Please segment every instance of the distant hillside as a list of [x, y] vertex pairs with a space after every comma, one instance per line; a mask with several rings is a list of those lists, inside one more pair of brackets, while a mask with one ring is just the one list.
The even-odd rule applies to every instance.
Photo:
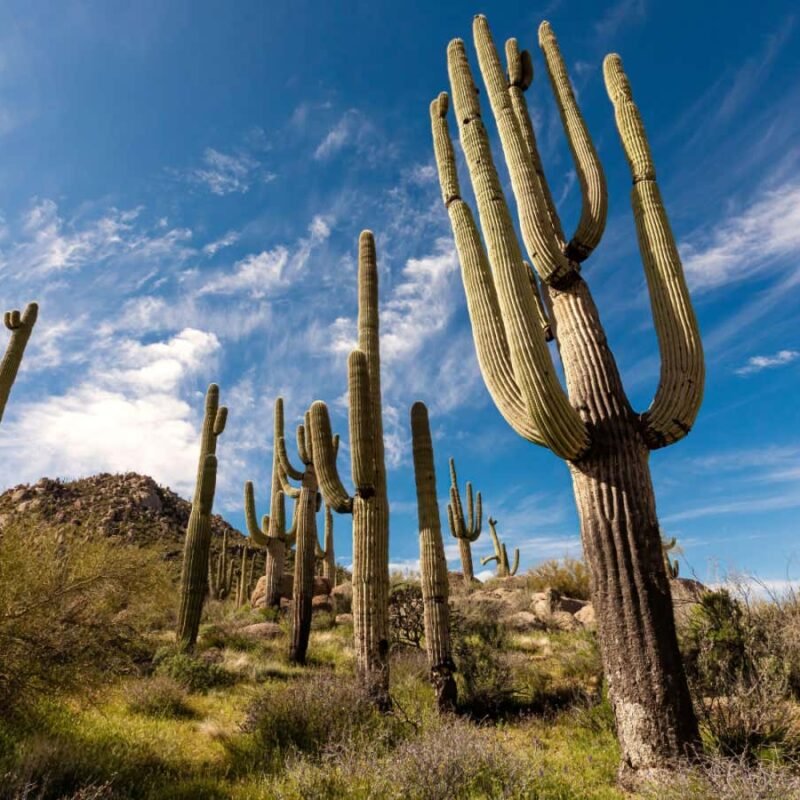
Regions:
[[[163, 550], [166, 558], [172, 559], [180, 556], [191, 507], [190, 503], [168, 488], [160, 486], [150, 477], [131, 472], [123, 474], [104, 473], [73, 481], [65, 481], [43, 478], [33, 485], [18, 485], [0, 495], [0, 529], [9, 522], [31, 518], [85, 535], [112, 537], [126, 543], [142, 546], [156, 546]], [[229, 535], [229, 545], [244, 543], [244, 537], [216, 513], [212, 518], [212, 533], [215, 543], [220, 542], [226, 529]]]

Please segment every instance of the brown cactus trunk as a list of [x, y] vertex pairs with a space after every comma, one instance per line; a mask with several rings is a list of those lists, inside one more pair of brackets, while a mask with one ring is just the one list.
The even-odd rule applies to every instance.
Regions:
[[467, 585], [471, 585], [474, 579], [474, 570], [470, 542], [465, 539], [458, 539], [459, 543], [460, 555], [464, 580]]
[[570, 398], [591, 432], [592, 447], [580, 461], [569, 463], [579, 515], [584, 552], [592, 574], [592, 597], [598, 621], [598, 631], [622, 755], [621, 779], [668, 766], [670, 762], [692, 755], [699, 742], [698, 729], [678, 648], [671, 596], [663, 560], [653, 489], [648, 466], [649, 450], [644, 439], [641, 423], [629, 404], [592, 299], [584, 281], [579, 276], [567, 289], [549, 291]]
[[296, 664], [305, 664], [311, 625], [314, 571], [315, 567], [315, 546], [317, 541], [316, 514], [317, 480], [312, 466], [307, 464], [298, 500], [297, 532], [294, 573], [293, 608], [293, 621], [289, 655], [289, 660]]
[[284, 540], [276, 537], [269, 537], [265, 562], [265, 586], [264, 605], [268, 608], [280, 606], [281, 588], [286, 558], [285, 545]]

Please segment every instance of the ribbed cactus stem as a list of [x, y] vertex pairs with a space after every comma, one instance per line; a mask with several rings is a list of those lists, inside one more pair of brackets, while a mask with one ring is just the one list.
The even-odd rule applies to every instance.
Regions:
[[388, 621], [388, 503], [386, 492], [380, 375], [377, 262], [373, 234], [364, 230], [359, 239], [358, 293], [359, 297], [358, 334], [359, 347], [348, 359], [348, 371], [352, 477], [356, 488], [352, 497], [346, 490], [338, 473], [328, 410], [324, 403], [317, 401], [311, 406], [310, 427], [320, 485], [326, 503], [338, 513], [353, 513], [353, 595], [354, 639], [357, 668], [361, 682], [379, 708], [389, 708]]
[[1, 422], [7, 401], [18, 372], [24, 353], [25, 349], [38, 316], [38, 305], [34, 303], [29, 303], [21, 314], [18, 310], [7, 311], [4, 315], [4, 323], [6, 328], [11, 331], [11, 336], [0, 365], [0, 420]]
[[336, 565], [334, 547], [334, 526], [332, 508], [326, 504], [325, 509], [324, 534], [324, 548], [320, 553], [322, 565], [322, 577], [330, 581], [331, 588], [336, 585]]
[[[699, 751], [700, 738], [679, 650], [648, 462], [649, 452], [684, 437], [693, 424], [703, 396], [704, 368], [701, 340], [678, 252], [656, 181], [656, 173], [644, 126], [618, 55], [605, 58], [604, 76], [633, 180], [632, 205], [661, 357], [661, 380], [649, 410], [637, 415], [628, 400], [596, 306], [578, 265], [599, 245], [606, 221], [607, 189], [596, 151], [580, 111], [555, 35], [547, 22], [539, 27], [539, 42], [575, 163], [582, 195], [582, 211], [574, 236], [566, 242], [542, 165], [524, 94], [533, 79], [532, 59], [513, 39], [506, 43], [507, 73], [503, 70], [486, 18], [478, 15], [472, 24], [478, 60], [510, 177], [524, 246], [542, 283], [541, 292], [524, 260], [481, 116], [481, 104], [463, 41], [456, 39], [447, 47], [448, 66], [454, 109], [483, 235], [462, 195], [447, 120], [449, 97], [441, 92], [430, 105], [432, 136], [443, 201], [449, 216], [459, 258], [480, 369], [493, 400], [512, 428], [529, 441], [544, 445], [566, 460], [572, 478], [585, 556], [592, 573], [593, 598], [603, 659], [622, 757], [621, 781], [635, 790], [638, 776], [669, 768]], [[559, 383], [545, 341], [548, 326], [556, 341], [566, 380], [567, 393]], [[516, 567], [492, 530], [495, 554], [484, 561], [498, 561], [498, 574], [512, 574]]]
[[488, 521], [490, 529], [490, 535], [494, 550], [494, 554], [481, 559], [481, 564], [485, 566], [493, 561], [497, 562], [496, 576], [499, 578], [505, 578], [515, 575], [517, 571], [519, 563], [519, 549], [515, 547], [514, 563], [512, 567], [509, 561], [506, 545], [500, 541], [496, 528], [497, 520], [490, 517]]
[[306, 658], [311, 626], [314, 571], [315, 561], [315, 547], [317, 540], [316, 517], [317, 480], [311, 461], [303, 475], [299, 498], [297, 504], [297, 535], [295, 553], [292, 617], [292, 628], [290, 640], [289, 661], [302, 665], [306, 663]]
[[447, 564], [442, 537], [438, 506], [433, 451], [427, 409], [424, 404], [417, 402], [411, 408], [411, 424], [419, 526], [421, 583], [424, 611], [425, 640], [431, 679], [440, 711], [454, 710], [457, 699], [457, 691], [454, 676], [455, 667], [451, 655], [451, 650], [448, 601], [449, 593]]
[[479, 491], [474, 503], [471, 482], [466, 484], [466, 496], [467, 512], [465, 516], [459, 492], [454, 458], [449, 460], [451, 484], [450, 489], [451, 501], [448, 505], [448, 519], [451, 535], [458, 539], [464, 580], [469, 587], [474, 581], [474, 572], [471, 548], [471, 543], [477, 540], [480, 535], [482, 527], [482, 499]]

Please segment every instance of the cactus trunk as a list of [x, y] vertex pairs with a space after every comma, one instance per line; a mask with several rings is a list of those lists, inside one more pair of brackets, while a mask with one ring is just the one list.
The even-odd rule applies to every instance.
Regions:
[[297, 527], [294, 572], [293, 609], [293, 622], [290, 642], [289, 659], [292, 663], [305, 665], [311, 625], [313, 588], [317, 531], [316, 524], [317, 482], [313, 467], [309, 465], [305, 471], [298, 501]]
[[437, 499], [435, 470], [427, 409], [422, 403], [415, 403], [411, 411], [411, 422], [419, 524], [421, 585], [423, 598], [425, 639], [431, 679], [440, 712], [454, 710], [457, 699], [457, 691], [454, 675], [455, 668], [451, 655], [449, 617], [449, 592], [447, 564], [442, 538]]
[[465, 582], [469, 587], [474, 581], [474, 569], [470, 542], [465, 539], [459, 539], [459, 550], [463, 576]]
[[2, 420], [5, 407], [19, 368], [26, 347], [38, 315], [38, 304], [30, 303], [22, 314], [17, 310], [5, 312], [4, 319], [5, 326], [11, 331], [11, 337], [3, 357], [0, 363], [0, 420]]

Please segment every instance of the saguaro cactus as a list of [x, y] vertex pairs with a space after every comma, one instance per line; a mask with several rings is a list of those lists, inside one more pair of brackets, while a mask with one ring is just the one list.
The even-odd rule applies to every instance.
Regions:
[[619, 56], [609, 55], [604, 62], [605, 80], [633, 178], [632, 204], [661, 355], [661, 379], [652, 406], [640, 415], [631, 408], [590, 292], [578, 268], [599, 243], [605, 226], [607, 194], [602, 168], [577, 104], [553, 31], [545, 21], [539, 28], [539, 41], [575, 162], [584, 204], [574, 236], [566, 240], [544, 174], [524, 94], [533, 77], [532, 58], [511, 39], [506, 46], [508, 73], [504, 73], [485, 18], [478, 15], [473, 23], [478, 59], [509, 170], [525, 247], [542, 283], [544, 303], [565, 370], [568, 395], [560, 385], [546, 345], [536, 301], [536, 283], [525, 263], [494, 163], [464, 43], [457, 39], [448, 45], [448, 66], [458, 127], [477, 202], [486, 250], [469, 207], [462, 198], [447, 122], [448, 97], [444, 92], [430, 105], [433, 137], [442, 194], [454, 231], [480, 368], [499, 411], [522, 437], [549, 448], [568, 462], [579, 512], [584, 551], [592, 573], [593, 599], [622, 757], [621, 779], [625, 782], [691, 755], [698, 746], [698, 729], [677, 644], [670, 593], [662, 554], [648, 461], [649, 451], [676, 442], [688, 433], [702, 401], [704, 366], [700, 336], [676, 247], [658, 189], [646, 134]]
[[210, 596], [214, 599], [221, 600], [229, 596], [233, 585], [234, 564], [228, 553], [228, 532], [226, 528], [223, 533], [223, 540], [221, 549], [216, 559], [209, 559], [209, 567], [208, 576]]
[[471, 543], [479, 538], [482, 527], [482, 504], [481, 493], [477, 492], [477, 498], [473, 501], [472, 483], [466, 482], [466, 501], [467, 509], [466, 520], [458, 488], [457, 478], [454, 459], [450, 458], [449, 464], [451, 481], [450, 494], [450, 502], [447, 507], [449, 525], [452, 536], [458, 539], [463, 574], [465, 583], [470, 586], [474, 580], [474, 573], [471, 549]]
[[411, 423], [420, 538], [420, 563], [426, 648], [431, 676], [439, 709], [443, 711], [455, 709], [457, 697], [456, 683], [453, 675], [455, 668], [451, 655], [449, 619], [449, 592], [447, 564], [442, 538], [436, 488], [436, 481], [432, 446], [427, 409], [423, 403], [417, 402], [411, 408]]
[[211, 529], [210, 519], [213, 503], [217, 471], [216, 446], [218, 437], [224, 430], [227, 417], [227, 407], [219, 407], [219, 387], [215, 384], [210, 384], [206, 396], [197, 481], [185, 541], [181, 585], [181, 598], [178, 616], [177, 639], [179, 646], [185, 650], [191, 650], [196, 643], [208, 578]]
[[505, 543], [501, 543], [496, 529], [497, 520], [490, 517], [488, 521], [490, 528], [490, 534], [494, 549], [494, 555], [486, 556], [481, 559], [481, 565], [485, 566], [493, 561], [497, 562], [496, 576], [500, 578], [511, 577], [515, 575], [518, 569], [520, 552], [518, 548], [515, 548], [513, 566], [510, 565], [507, 550]]
[[[310, 431], [309, 412], [305, 413], [305, 423], [298, 426], [296, 435], [298, 453], [304, 469], [298, 471], [289, 461], [284, 438], [278, 440], [277, 446], [284, 492], [296, 498], [297, 509], [293, 599], [293, 622], [289, 658], [294, 663], [305, 664], [311, 625], [315, 552], [317, 540], [316, 513], [322, 503], [318, 487], [318, 481], [314, 464], [314, 450]], [[299, 490], [289, 484], [288, 477], [301, 482]]]
[[318, 542], [316, 548], [316, 557], [321, 563], [321, 575], [330, 582], [331, 587], [336, 586], [336, 567], [334, 546], [333, 514], [330, 505], [325, 503], [324, 542], [324, 548], [320, 547]]
[[343, 486], [337, 470], [328, 411], [324, 403], [317, 401], [311, 406], [311, 426], [320, 484], [326, 502], [338, 513], [353, 513], [353, 599], [354, 633], [357, 667], [362, 682], [379, 707], [388, 709], [388, 657], [389, 645], [388, 622], [388, 523], [389, 511], [386, 491], [380, 374], [377, 262], [373, 234], [364, 230], [359, 239], [358, 305], [358, 348], [349, 355], [348, 363], [350, 444], [354, 493], [351, 497]]
[[279, 607], [281, 586], [286, 560], [286, 550], [292, 546], [296, 537], [296, 507], [292, 526], [287, 532], [285, 517], [285, 495], [281, 488], [286, 479], [278, 455], [278, 441], [284, 437], [284, 418], [282, 398], [278, 397], [275, 402], [274, 411], [274, 424], [272, 478], [270, 504], [270, 514], [262, 517], [261, 528], [257, 519], [253, 483], [249, 481], [245, 483], [244, 490], [245, 517], [249, 535], [255, 544], [265, 549], [265, 595], [264, 602], [267, 607]]
[[1, 422], [8, 398], [19, 368], [25, 349], [38, 316], [38, 305], [34, 303], [29, 303], [22, 314], [17, 310], [4, 312], [4, 324], [12, 333], [2, 360], [0, 364], [0, 420]]
[[677, 542], [675, 536], [668, 540], [662, 540], [662, 550], [664, 558], [665, 568], [669, 578], [676, 579], [679, 577], [680, 565], [679, 561], [671, 559], [670, 553], [676, 549], [679, 554], [681, 549], [677, 549]]

